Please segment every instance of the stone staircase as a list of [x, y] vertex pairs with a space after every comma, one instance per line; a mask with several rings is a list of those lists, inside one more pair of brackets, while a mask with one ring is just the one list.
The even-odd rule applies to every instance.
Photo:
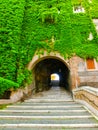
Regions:
[[54, 130], [98, 130], [98, 122], [97, 117], [94, 116], [87, 108], [82, 105], [75, 102], [73, 100], [70, 94], [61, 88], [57, 87], [53, 87], [48, 91], [39, 93], [27, 100], [24, 101], [26, 102], [19, 102], [15, 104], [7, 106], [7, 108], [5, 109], [0, 110], [0, 130], [51, 130], [49, 129]]

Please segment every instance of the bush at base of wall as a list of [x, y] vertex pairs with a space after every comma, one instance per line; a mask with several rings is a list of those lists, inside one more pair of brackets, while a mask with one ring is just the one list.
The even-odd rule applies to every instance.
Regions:
[[19, 87], [19, 84], [16, 83], [10, 80], [2, 78], [1, 76], [0, 79], [0, 98], [4, 93], [5, 91], [10, 89], [13, 88], [15, 89]]

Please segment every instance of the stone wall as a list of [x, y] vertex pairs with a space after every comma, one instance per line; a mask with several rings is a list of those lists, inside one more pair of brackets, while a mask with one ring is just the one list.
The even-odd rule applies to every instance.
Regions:
[[95, 71], [84, 71], [78, 72], [79, 77], [80, 81], [80, 85], [78, 86], [91, 86], [97, 88], [98, 88], [98, 70], [93, 70]]
[[42, 68], [38, 67], [39, 68], [35, 69], [35, 74], [34, 72], [35, 76], [35, 82], [36, 92], [40, 92], [46, 90], [50, 89], [49, 88], [49, 77], [48, 79], [49, 76], [47, 68], [44, 67], [44, 64]]
[[[85, 86], [89, 86], [93, 87], [98, 88], [98, 70], [97, 68], [93, 70], [89, 70], [86, 68], [86, 64], [85, 60], [82, 59], [82, 58], [75, 56], [74, 56], [70, 59], [69, 60], [69, 65], [71, 73], [72, 83], [72, 87], [73, 89], [78, 87]], [[96, 64], [98, 64], [97, 61]]]
[[[69, 62], [70, 71], [71, 75], [72, 85], [72, 89], [73, 89], [80, 85], [80, 81], [81, 82], [78, 74], [79, 66], [78, 67], [79, 63], [84, 63], [83, 59], [79, 58], [81, 57], [73, 56], [74, 57], [70, 58], [68, 62]], [[83, 68], [82, 69], [83, 71]]]

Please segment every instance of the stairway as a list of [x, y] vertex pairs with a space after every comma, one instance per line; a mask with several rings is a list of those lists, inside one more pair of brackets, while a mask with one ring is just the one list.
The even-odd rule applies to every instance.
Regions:
[[61, 88], [59, 87], [53, 87], [48, 91], [42, 92], [37, 94], [24, 102], [19, 102], [15, 104], [7, 106], [7, 108], [5, 109], [0, 110], [0, 130], [51, 130], [49, 129], [54, 130], [98, 130], [98, 121], [90, 111], [88, 111], [88, 109], [82, 105], [75, 102], [73, 100], [70, 94]]

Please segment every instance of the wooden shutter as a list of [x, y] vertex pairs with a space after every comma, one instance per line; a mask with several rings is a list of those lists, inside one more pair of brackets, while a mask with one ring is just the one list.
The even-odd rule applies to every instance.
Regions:
[[87, 60], [86, 58], [87, 69], [95, 69], [95, 66], [94, 59], [92, 59], [88, 58]]

